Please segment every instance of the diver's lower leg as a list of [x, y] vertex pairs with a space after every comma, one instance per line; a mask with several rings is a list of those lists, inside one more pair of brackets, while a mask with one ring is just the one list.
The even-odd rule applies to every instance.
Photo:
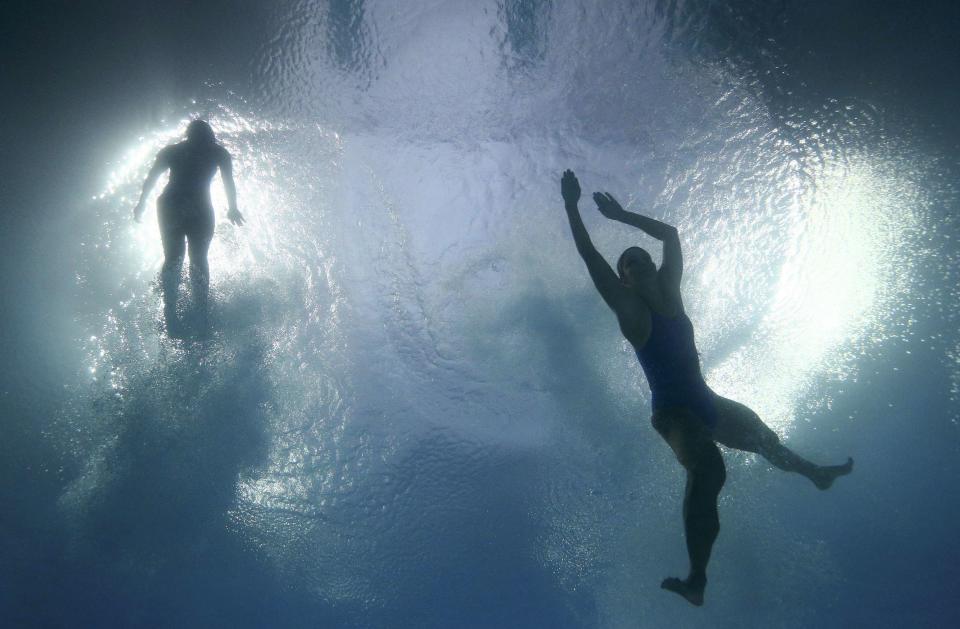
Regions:
[[212, 236], [212, 226], [209, 233], [189, 235], [187, 240], [190, 263], [190, 274], [194, 304], [199, 326], [202, 330], [206, 329], [208, 324], [209, 268], [207, 256]]
[[164, 317], [166, 329], [169, 333], [178, 329], [177, 305], [183, 258], [165, 259], [161, 271], [161, 289], [164, 308]]
[[720, 490], [725, 481], [725, 468], [720, 454], [715, 445], [710, 444], [711, 448], [706, 448], [695, 463], [695, 468], [689, 471], [684, 501], [684, 523], [686, 540], [690, 564], [690, 571], [687, 579], [670, 578], [663, 580], [661, 587], [681, 595], [690, 603], [698, 606], [703, 604], [707, 565], [720, 528], [717, 501]]
[[160, 273], [162, 297], [164, 306], [164, 317], [167, 333], [172, 336], [179, 335], [181, 326], [177, 315], [177, 306], [179, 287], [186, 248], [184, 236], [176, 226], [164, 218], [165, 214], [161, 212], [160, 217], [161, 237], [164, 255], [164, 262]]
[[202, 328], [206, 328], [208, 320], [209, 276], [209, 270], [205, 260], [201, 262], [194, 262], [191, 258], [190, 275], [194, 301], [199, 324]]
[[841, 465], [823, 466], [817, 465], [801, 457], [778, 441], [761, 449], [759, 453], [776, 467], [783, 470], [798, 473], [809, 479], [821, 490], [828, 489], [838, 477], [848, 474], [853, 470], [853, 458], [848, 458], [847, 462]]

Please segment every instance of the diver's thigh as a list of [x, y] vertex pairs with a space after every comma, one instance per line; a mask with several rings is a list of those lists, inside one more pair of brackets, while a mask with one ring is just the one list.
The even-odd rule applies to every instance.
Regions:
[[177, 205], [171, 200], [161, 197], [158, 201], [157, 219], [164, 253], [167, 260], [183, 257], [185, 253], [185, 243], [186, 233], [180, 219]]
[[184, 257], [186, 248], [185, 237], [184, 231], [174, 224], [166, 224], [161, 223], [160, 230], [161, 240], [165, 259], [169, 261]]
[[760, 451], [764, 446], [779, 442], [779, 438], [775, 432], [765, 424], [755, 412], [744, 404], [716, 395], [715, 402], [718, 417], [717, 424], [713, 431], [713, 437], [715, 441], [727, 447], [755, 453]]
[[214, 234], [214, 215], [213, 208], [198, 206], [194, 212], [186, 233], [191, 262], [198, 262], [205, 260]]
[[206, 261], [209, 248], [212, 241], [211, 237], [205, 234], [198, 234], [195, 232], [188, 232], [187, 237], [187, 243], [189, 250], [190, 260], [193, 264], [205, 262]]
[[706, 447], [715, 447], [709, 432], [699, 418], [689, 410], [681, 407], [656, 410], [650, 420], [655, 428], [671, 448], [679, 462], [688, 470], [693, 468], [700, 457], [702, 450]]

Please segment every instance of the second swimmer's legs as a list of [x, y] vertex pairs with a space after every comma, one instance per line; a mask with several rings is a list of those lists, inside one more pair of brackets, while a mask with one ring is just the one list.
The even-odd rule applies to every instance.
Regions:
[[743, 404], [717, 396], [716, 403], [719, 419], [713, 435], [716, 441], [728, 447], [759, 454], [776, 467], [785, 471], [798, 473], [809, 479], [821, 490], [828, 489], [839, 476], [849, 474], [852, 470], [854, 460], [848, 459], [846, 463], [839, 465], [823, 466], [815, 464], [797, 454], [782, 444], [776, 433], [763, 423], [757, 414]]
[[691, 603], [698, 606], [703, 604], [706, 581], [706, 569], [715, 540], [719, 532], [718, 496], [727, 476], [721, 454], [698, 419], [688, 412], [656, 412], [653, 419], [654, 426], [668, 443], [687, 472], [687, 477], [683, 508], [684, 527], [691, 571], [686, 579], [666, 578], [660, 586], [681, 595]]
[[206, 330], [207, 324], [209, 286], [209, 269], [207, 257], [211, 239], [206, 233], [197, 237], [188, 236], [188, 243], [190, 263], [190, 276], [194, 300], [199, 318], [200, 327]]
[[172, 229], [165, 229], [161, 228], [161, 235], [164, 253], [164, 260], [161, 272], [161, 288], [164, 307], [164, 317], [167, 333], [174, 336], [179, 334], [179, 320], [177, 314], [177, 304], [179, 289], [179, 285], [185, 251], [185, 238], [182, 232]]

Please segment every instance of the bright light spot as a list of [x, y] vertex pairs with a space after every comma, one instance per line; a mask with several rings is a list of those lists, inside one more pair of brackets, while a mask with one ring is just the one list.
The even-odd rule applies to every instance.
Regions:
[[[900, 230], [887, 227], [898, 203], [865, 167], [823, 174], [816, 188], [797, 198], [786, 240], [790, 244], [784, 260], [770, 260], [770, 265], [781, 265], [774, 295], [749, 346], [737, 352], [707, 376], [720, 394], [748, 403], [772, 426], [782, 431], [793, 421], [799, 396], [827, 369], [843, 369], [838, 353], [846, 345], [856, 342], [870, 321], [884, 284], [893, 281], [899, 269], [889, 262]], [[905, 224], [910, 217], [900, 215], [900, 221]]]
[[[225, 116], [209, 119], [219, 141], [234, 153], [234, 174], [238, 190], [238, 204], [248, 223], [240, 233], [243, 237], [232, 239], [233, 251], [228, 251], [219, 238], [215, 236], [208, 258], [216, 277], [226, 277], [234, 270], [256, 264], [254, 249], [264, 239], [269, 240], [274, 237], [277, 226], [270, 224], [274, 214], [270, 209], [280, 204], [274, 184], [268, 175], [275, 175], [275, 167], [266, 156], [238, 155], [233, 143], [248, 142], [259, 132], [292, 131], [289, 126], [249, 120], [227, 111]], [[106, 187], [100, 197], [115, 197], [121, 190], [130, 194], [129, 206], [121, 210], [131, 211], [140, 191], [140, 187], [157, 153], [165, 146], [182, 140], [184, 130], [191, 118], [184, 118], [168, 128], [139, 139], [120, 161], [120, 165], [109, 175]], [[148, 196], [142, 221], [131, 228], [131, 238], [139, 260], [138, 265], [143, 272], [154, 273], [159, 269], [164, 257], [156, 215], [156, 203], [166, 183], [165, 174], [158, 181]], [[211, 198], [216, 215], [218, 237], [228, 223], [226, 219], [227, 198], [219, 172], [211, 183]], [[256, 164], [255, 168], [242, 167]], [[120, 218], [127, 220], [126, 213]]]

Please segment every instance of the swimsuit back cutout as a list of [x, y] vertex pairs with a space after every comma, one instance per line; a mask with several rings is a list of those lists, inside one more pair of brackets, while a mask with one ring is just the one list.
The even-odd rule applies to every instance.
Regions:
[[716, 423], [716, 411], [713, 404], [713, 393], [706, 384], [701, 373], [699, 357], [694, 341], [694, 330], [690, 320], [684, 312], [674, 317], [667, 317], [651, 311], [651, 333], [645, 345], [636, 352], [651, 389], [653, 410], [673, 406], [687, 407], [696, 413], [701, 420], [712, 428]]

